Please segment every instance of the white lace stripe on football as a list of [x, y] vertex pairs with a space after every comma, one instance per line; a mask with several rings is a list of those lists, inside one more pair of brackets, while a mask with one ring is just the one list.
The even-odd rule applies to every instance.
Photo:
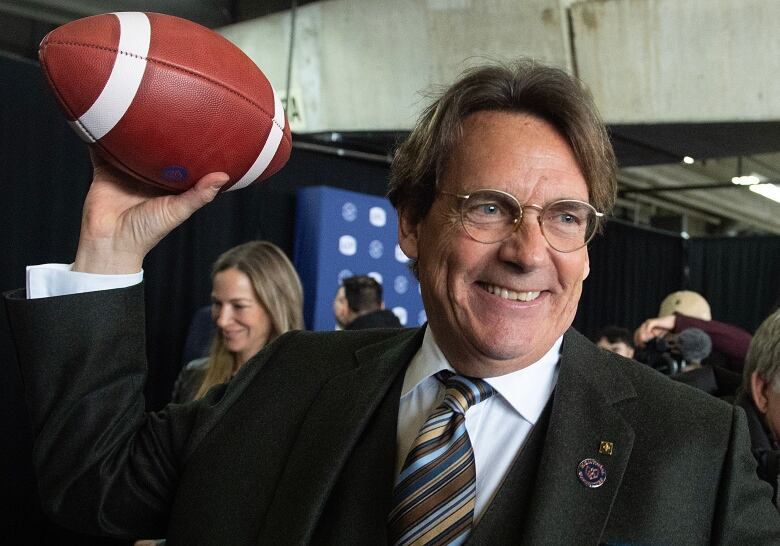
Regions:
[[285, 119], [283, 107], [274, 89], [272, 88], [274, 103], [274, 117], [268, 137], [259, 155], [253, 164], [240, 180], [225, 191], [230, 191], [246, 187], [260, 177], [273, 159], [278, 149], [283, 136], [283, 130], [285, 126]]
[[151, 28], [149, 19], [143, 12], [119, 12], [113, 13], [120, 21], [120, 36], [117, 54], [111, 73], [100, 95], [88, 110], [76, 122], [93, 140], [98, 140], [108, 133], [123, 117], [136, 95], [145, 71], [150, 43]]

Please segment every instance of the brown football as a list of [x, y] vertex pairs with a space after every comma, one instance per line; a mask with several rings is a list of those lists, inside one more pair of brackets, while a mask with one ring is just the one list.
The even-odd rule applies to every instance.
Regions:
[[232, 182], [225, 189], [237, 189], [268, 178], [287, 162], [291, 149], [291, 133], [281, 103], [269, 81], [255, 63], [236, 46], [216, 32], [184, 19], [156, 13], [123, 12], [98, 15], [73, 21], [51, 31], [41, 42], [39, 52], [41, 66], [53, 91], [75, 130], [89, 144], [98, 148], [109, 161], [140, 180], [177, 192], [184, 191], [207, 173], [221, 171], [228, 173]]

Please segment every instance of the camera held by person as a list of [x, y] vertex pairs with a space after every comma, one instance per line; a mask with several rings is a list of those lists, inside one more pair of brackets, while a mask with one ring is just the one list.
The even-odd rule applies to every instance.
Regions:
[[679, 333], [668, 333], [663, 336], [653, 338], [645, 343], [644, 347], [638, 348], [635, 353], [635, 358], [640, 361], [667, 375], [671, 376], [702, 367], [700, 362], [710, 355], [712, 347], [712, 340], [705, 332], [697, 328], [688, 328]]
[[662, 337], [670, 333], [679, 334], [685, 330], [695, 328], [704, 332], [711, 338], [711, 353], [702, 364], [719, 367], [737, 374], [741, 374], [746, 353], [752, 336], [748, 332], [736, 325], [713, 320], [709, 303], [701, 294], [688, 290], [670, 293], [660, 304], [657, 317], [646, 319], [634, 332], [634, 341], [637, 348], [641, 348], [653, 338]]

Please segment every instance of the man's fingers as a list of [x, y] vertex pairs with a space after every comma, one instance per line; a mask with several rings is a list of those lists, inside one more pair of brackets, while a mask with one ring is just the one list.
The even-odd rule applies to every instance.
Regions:
[[206, 175], [200, 180], [196, 183], [195, 187], [207, 186], [211, 186], [218, 189], [225, 185], [229, 180], [229, 174], [222, 172], [215, 172]]
[[222, 187], [230, 181], [229, 176], [223, 172], [215, 172], [204, 176], [192, 189], [197, 200], [201, 203], [200, 206], [202, 206], [214, 199], [214, 198]]
[[175, 197], [172, 206], [178, 222], [183, 222], [196, 211], [214, 199], [221, 188], [229, 181], [229, 177], [226, 173], [220, 172], [207, 174], [191, 188], [185, 192]]

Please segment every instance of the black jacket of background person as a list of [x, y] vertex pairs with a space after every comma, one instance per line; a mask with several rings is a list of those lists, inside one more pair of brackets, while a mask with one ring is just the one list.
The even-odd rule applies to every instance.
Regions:
[[757, 462], [757, 473], [760, 478], [770, 484], [773, 489], [773, 501], [780, 510], [780, 499], [778, 499], [778, 490], [780, 486], [780, 452], [770, 438], [769, 433], [762, 420], [750, 394], [742, 390], [737, 393], [736, 404], [743, 408], [746, 414], [752, 449], [753, 454]]
[[371, 328], [399, 328], [402, 326], [396, 315], [391, 310], [382, 309], [359, 316], [345, 326], [344, 330], [355, 330]]
[[[287, 333], [248, 362], [229, 383], [215, 387], [201, 400], [145, 415], [142, 392], [145, 380], [144, 298], [142, 285], [122, 289], [26, 301], [22, 290], [7, 296], [6, 304], [23, 376], [34, 435], [34, 461], [45, 510], [63, 524], [89, 532], [130, 537], [167, 537], [169, 545], [386, 544], [386, 526], [395, 471], [397, 414], [405, 369], [422, 342], [422, 329]], [[603, 543], [669, 545], [780, 544], [780, 516], [770, 502], [771, 489], [757, 478], [743, 411], [595, 346], [571, 329], [564, 336], [557, 385], [552, 398], [467, 543], [472, 544], [594, 545]], [[600, 461], [607, 476], [601, 487], [588, 488], [578, 479], [577, 466], [587, 458]]]

